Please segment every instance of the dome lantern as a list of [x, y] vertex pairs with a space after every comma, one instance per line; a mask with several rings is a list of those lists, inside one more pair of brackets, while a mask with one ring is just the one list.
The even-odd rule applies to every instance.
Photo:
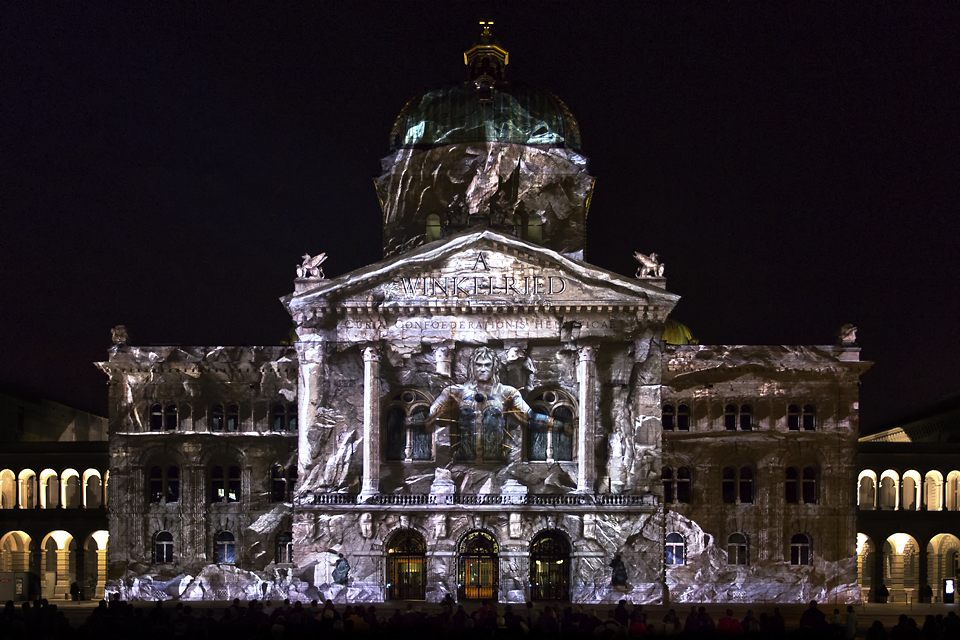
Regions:
[[504, 79], [504, 70], [509, 60], [509, 54], [493, 37], [491, 29], [494, 23], [480, 21], [481, 33], [478, 39], [470, 49], [464, 53], [464, 62], [469, 70], [469, 79], [476, 85], [479, 99], [488, 100], [492, 98], [492, 86]]

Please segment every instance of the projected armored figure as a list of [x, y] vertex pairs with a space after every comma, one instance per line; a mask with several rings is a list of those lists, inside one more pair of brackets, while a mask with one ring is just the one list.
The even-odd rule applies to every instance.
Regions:
[[498, 371], [500, 363], [496, 353], [487, 347], [480, 347], [471, 356], [468, 368], [468, 380], [463, 384], [446, 387], [430, 408], [429, 421], [441, 420], [456, 424], [452, 439], [456, 459], [462, 461], [501, 461], [505, 459], [507, 451], [521, 446], [505, 428], [507, 418], [512, 415], [522, 424], [533, 422], [544, 428], [564, 428], [561, 422], [547, 416], [535, 413], [526, 403], [517, 389], [500, 383]]

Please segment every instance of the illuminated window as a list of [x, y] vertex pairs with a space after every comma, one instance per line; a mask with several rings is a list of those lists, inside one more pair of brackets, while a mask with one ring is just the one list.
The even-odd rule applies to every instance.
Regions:
[[427, 572], [426, 543], [422, 535], [415, 531], [408, 529], [403, 529], [393, 536], [386, 546], [387, 552], [387, 587], [390, 600], [426, 600]]
[[155, 536], [154, 555], [154, 563], [168, 564], [173, 562], [173, 537], [171, 533], [166, 531], [162, 531]]
[[666, 565], [681, 565], [685, 564], [685, 542], [683, 536], [675, 531], [666, 536], [666, 542], [665, 546], [666, 560]]
[[561, 533], [554, 531], [547, 531], [538, 535], [531, 545], [530, 570], [531, 600], [568, 601], [570, 596], [570, 544]]
[[791, 537], [790, 552], [790, 561], [792, 565], [811, 565], [811, 547], [809, 538], [804, 534], [796, 534]]
[[163, 409], [160, 403], [152, 405], [150, 413], [150, 431], [163, 431]]
[[485, 531], [474, 530], [467, 533], [458, 545], [458, 600], [482, 600], [495, 598], [499, 590], [499, 546], [495, 538]]
[[413, 390], [405, 390], [397, 394], [387, 406], [384, 449], [385, 459], [389, 461], [399, 461], [430, 460], [433, 453], [432, 430], [427, 428], [427, 421], [431, 400], [423, 393]]
[[526, 228], [526, 240], [530, 242], [538, 244], [542, 243], [542, 221], [537, 213], [532, 214], [534, 215], [529, 215], [528, 218]]
[[727, 548], [728, 552], [728, 564], [733, 565], [748, 565], [748, 550], [746, 537], [740, 533], [736, 533], [729, 536]]
[[550, 427], [540, 419], [535, 418], [528, 421], [527, 428], [527, 459], [531, 461], [573, 461], [573, 433], [577, 427], [577, 420], [574, 401], [569, 395], [559, 390], [550, 390], [542, 392], [529, 404], [535, 414], [553, 418], [560, 426]]
[[427, 243], [438, 239], [441, 237], [441, 222], [439, 216], [436, 214], [428, 214], [426, 221], [426, 235]]
[[226, 503], [238, 502], [241, 492], [241, 472], [238, 466], [230, 466], [228, 472], [225, 476], [224, 468], [220, 466], [215, 466], [211, 472], [211, 502], [216, 503]]
[[232, 533], [224, 531], [219, 533], [216, 538], [216, 560], [218, 564], [231, 564], [235, 563], [235, 538]]
[[666, 431], [673, 431], [675, 427], [676, 411], [673, 405], [665, 404], [662, 408], [662, 428]]

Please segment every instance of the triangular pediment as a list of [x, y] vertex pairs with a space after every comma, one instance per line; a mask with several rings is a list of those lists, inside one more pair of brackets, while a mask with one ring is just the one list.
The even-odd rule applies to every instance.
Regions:
[[490, 230], [467, 232], [424, 245], [412, 251], [328, 280], [301, 280], [297, 282], [297, 292], [282, 299], [293, 316], [320, 308], [376, 308], [380, 310], [419, 308], [469, 308], [473, 311], [484, 308], [523, 307], [632, 307], [657, 308], [657, 315], [668, 313], [680, 297], [656, 286], [663, 280], [629, 278], [562, 255], [551, 250]]

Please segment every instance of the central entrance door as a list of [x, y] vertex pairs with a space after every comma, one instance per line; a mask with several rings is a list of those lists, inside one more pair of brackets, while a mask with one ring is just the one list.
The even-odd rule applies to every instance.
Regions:
[[415, 531], [405, 530], [395, 535], [387, 547], [387, 564], [388, 596], [389, 600], [425, 600], [426, 588], [426, 545], [423, 537]]
[[499, 549], [496, 539], [486, 531], [475, 530], [466, 534], [459, 544], [458, 600], [497, 600], [499, 585]]
[[549, 531], [538, 534], [531, 546], [530, 570], [531, 600], [542, 600], [569, 601], [570, 595], [570, 546], [565, 537], [561, 533], [554, 531]]

